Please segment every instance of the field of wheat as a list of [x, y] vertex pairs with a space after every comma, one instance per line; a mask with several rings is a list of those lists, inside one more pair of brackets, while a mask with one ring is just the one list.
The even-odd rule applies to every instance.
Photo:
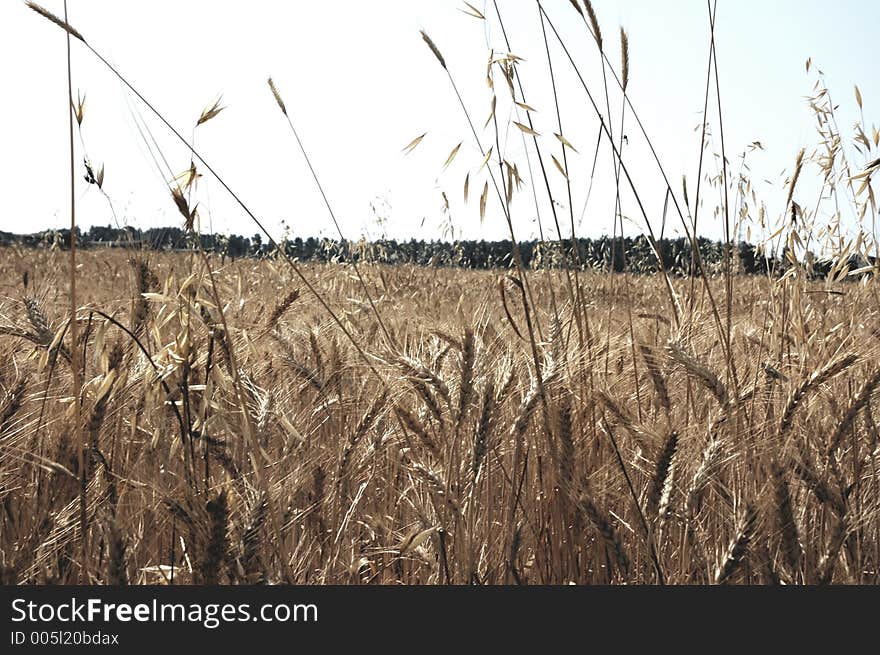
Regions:
[[[3, 579], [5, 583], [226, 583], [461, 584], [474, 583], [876, 583], [880, 558], [880, 450], [872, 394], [880, 382], [877, 286], [735, 277], [729, 344], [713, 315], [710, 297], [723, 295], [720, 277], [704, 288], [684, 278], [671, 281], [679, 307], [674, 309], [657, 277], [578, 275], [584, 312], [573, 315], [560, 271], [534, 273], [529, 317], [524, 314], [521, 289], [509, 278], [492, 273], [430, 268], [361, 267], [373, 308], [349, 268], [320, 265], [305, 270], [339, 321], [336, 325], [277, 261], [228, 261], [178, 254], [81, 252], [80, 344], [74, 350], [66, 337], [66, 252], [6, 250], [0, 262], [0, 411]], [[83, 353], [82, 453], [75, 448], [71, 356]]]
[[[715, 9], [709, 2], [710, 46], [698, 176], [675, 191], [627, 93], [630, 67], [627, 32], [620, 30], [620, 63], [613, 65], [591, 2], [564, 4], [598, 54], [603, 80], [588, 85], [541, 2], [537, 2], [548, 62], [554, 35], [583, 86], [599, 126], [597, 147], [611, 151], [615, 182], [614, 239], [624, 236], [623, 191], [650, 244], [650, 265], [589, 268], [567, 244], [577, 240], [572, 196], [594, 180], [571, 180], [567, 157], [576, 152], [560, 126], [546, 141], [534, 128], [514, 53], [491, 51], [486, 70], [490, 117], [478, 130], [440, 47], [423, 31], [434, 73], [458, 97], [477, 158], [463, 182], [464, 200], [504, 217], [512, 244], [508, 268], [485, 271], [353, 261], [322, 264], [296, 261], [202, 156], [73, 25], [32, 2], [30, 7], [67, 33], [68, 44], [87, 49], [191, 154], [184, 176], [161, 170], [190, 244], [190, 252], [159, 252], [131, 242], [127, 248], [77, 250], [75, 240], [0, 249], [0, 582], [7, 584], [875, 584], [880, 582], [880, 437], [875, 392], [880, 384], [880, 301], [872, 173], [880, 170], [880, 132], [861, 121], [845, 144], [822, 72], [809, 102], [820, 141], [796, 154], [773, 216], [751, 186], [743, 152], [740, 174], [733, 175], [725, 151], [714, 37]], [[692, 265], [673, 275], [666, 267], [649, 217], [623, 156], [626, 120], [638, 125], [667, 191], [662, 222], [677, 220], [692, 249]], [[232, 259], [201, 246], [197, 178], [211, 175], [272, 245], [257, 257]], [[560, 259], [547, 268], [525, 266], [518, 250], [515, 196], [549, 197]], [[762, 275], [743, 275], [733, 236], [753, 227], [776, 263]], [[699, 213], [723, 224], [723, 255], [716, 269], [703, 265], [697, 240]], [[267, 85], [309, 168], [341, 241], [345, 238], [281, 94], [270, 77]], [[542, 180], [525, 184], [526, 162], [507, 159], [499, 137], [513, 125]], [[84, 100], [72, 92], [69, 55], [71, 190], [74, 186], [74, 133], [84, 122]], [[86, 162], [86, 183], [114, 202], [103, 188], [104, 170]], [[709, 146], [711, 99], [717, 102], [720, 153]], [[504, 21], [496, 2], [492, 18], [465, 2], [470, 19]], [[193, 130], [222, 112], [218, 101], [201, 112]], [[76, 193], [71, 193], [69, 238], [76, 232]], [[814, 249], [830, 262], [819, 276]], [[567, 215], [554, 209], [567, 191]]]

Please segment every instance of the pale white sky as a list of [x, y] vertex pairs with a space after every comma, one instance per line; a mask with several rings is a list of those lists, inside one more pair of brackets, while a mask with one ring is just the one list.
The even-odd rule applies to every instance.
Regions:
[[[346, 235], [439, 238], [444, 235], [441, 191], [447, 191], [456, 237], [502, 238], [508, 235], [497, 200], [490, 195], [486, 221], [479, 221], [478, 199], [487, 175], [447, 77], [418, 35], [424, 27], [442, 51], [479, 128], [489, 113], [490, 92], [484, 84], [488, 47], [505, 50], [492, 2], [472, 1], [491, 20], [486, 24], [462, 13], [460, 0], [398, 0], [313, 2], [68, 0], [70, 22], [188, 137], [201, 110], [222, 92], [225, 111], [195, 132], [197, 148], [276, 235], [285, 219], [293, 236], [336, 236], [333, 226], [291, 134], [265, 83], [273, 75]], [[736, 173], [743, 148], [757, 139], [768, 149], [749, 156], [758, 194], [765, 194], [771, 213], [781, 211], [783, 169], [790, 169], [798, 148], [816, 143], [815, 123], [804, 101], [816, 78], [803, 67], [808, 56], [826, 73], [845, 135], [858, 116], [852, 86], [859, 83], [869, 128], [880, 104], [880, 84], [870, 47], [880, 27], [880, 2], [719, 1], [717, 40], [727, 154]], [[0, 146], [0, 230], [24, 232], [68, 225], [65, 33], [14, 0], [0, 0]], [[610, 59], [618, 68], [620, 24], [630, 36], [630, 95], [679, 193], [683, 173], [694, 189], [708, 49], [708, 7], [700, 0], [594, 0]], [[180, 225], [181, 220], [135, 126], [134, 111], [146, 120], [175, 173], [188, 168], [189, 155], [85, 48], [73, 41], [73, 86], [88, 96], [82, 138], [92, 163], [106, 165], [105, 186], [123, 223], [141, 227]], [[537, 5], [527, 0], [498, 0], [515, 53], [525, 59], [519, 69], [543, 144], [560, 156]], [[576, 213], [583, 207], [598, 122], [551, 32], [551, 50], [559, 87], [564, 134], [581, 152], [570, 157]], [[568, 0], [545, 0], [544, 7], [568, 43], [596, 99], [604, 98], [595, 47]], [[250, 236], [258, 230], [207, 174], [197, 191], [204, 228]], [[655, 228], [659, 231], [664, 188], [630, 117], [625, 157]], [[604, 145], [587, 215], [579, 231], [584, 237], [610, 231], [614, 204], [612, 159]], [[82, 180], [82, 144], [77, 136], [77, 211], [82, 227], [112, 222], [106, 201]], [[536, 236], [535, 204], [527, 190], [514, 200], [513, 217], [519, 239]], [[502, 134], [505, 155], [529, 181], [522, 142], [516, 130]], [[628, 194], [623, 195], [629, 234], [644, 225]], [[567, 207], [563, 177], [551, 167], [549, 172], [564, 218]], [[538, 187], [545, 234], [555, 236], [542, 182]], [[401, 148], [424, 131], [428, 134], [416, 151], [404, 156]], [[464, 143], [454, 163], [443, 171], [446, 156], [459, 141]], [[718, 223], [705, 211], [705, 233], [718, 236]], [[461, 187], [470, 170], [470, 203], [464, 206]], [[44, 0], [48, 10], [62, 14], [62, 0]], [[507, 123], [509, 107], [499, 100], [499, 120]], [[619, 126], [619, 98], [612, 106], [614, 130]], [[490, 126], [481, 136], [487, 145], [494, 140]], [[507, 93], [498, 77], [499, 97]]]

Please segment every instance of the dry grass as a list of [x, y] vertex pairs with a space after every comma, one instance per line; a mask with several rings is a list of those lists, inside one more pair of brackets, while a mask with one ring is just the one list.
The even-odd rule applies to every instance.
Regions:
[[[653, 247], [658, 242], [623, 155], [626, 120], [643, 126], [625, 90], [630, 82], [629, 38], [621, 31], [621, 75], [613, 70], [592, 4], [574, 2], [602, 66], [602, 96], [594, 96], [546, 10], [538, 4], [557, 121], [549, 140], [536, 131], [498, 5], [492, 3], [508, 52], [488, 58], [489, 118], [479, 131], [437, 44], [421, 32], [463, 110], [480, 161], [463, 178], [482, 190], [478, 212], [502, 211], [512, 244], [510, 274], [402, 266], [305, 264], [288, 258], [226, 262], [198, 249], [189, 254], [80, 251], [74, 268], [61, 250], [4, 250], [0, 259], [0, 581], [7, 583], [196, 583], [489, 584], [646, 583], [874, 584], [880, 579], [880, 442], [872, 400], [880, 383], [880, 294], [870, 266], [849, 273], [849, 256], [880, 252], [865, 216], [876, 214], [870, 164], [860, 173], [848, 160], [829, 93], [821, 77], [809, 104], [819, 126], [819, 146], [797, 155], [777, 231], [743, 172], [731, 181], [720, 117], [718, 174], [704, 173], [713, 69], [718, 117], [722, 111], [715, 59], [713, 9], [700, 164], [694, 203], [674, 191], [646, 132], [641, 131], [668, 189], [669, 213], [694, 245], [700, 211], [723, 217], [726, 246], [743, 226], [761, 228], [762, 246], [786, 252], [781, 278], [737, 276], [732, 249], [726, 248], [722, 275], [710, 275], [697, 255], [687, 280], [661, 272], [644, 277], [584, 271], [577, 252], [557, 270], [528, 271], [518, 251], [514, 194], [547, 192], [558, 241], [576, 240], [572, 188], [567, 161], [576, 152], [564, 135], [554, 74], [555, 38], [586, 92], [599, 130], [593, 161], [602, 147], [612, 150], [616, 192], [614, 235], [623, 237], [622, 190], [634, 199]], [[199, 215], [193, 187], [168, 171], [170, 193], [195, 241]], [[818, 225], [826, 205], [798, 205], [808, 175], [816, 169], [836, 208], [828, 226]], [[189, 182], [203, 169], [215, 177], [274, 246], [273, 236], [190, 144]], [[812, 281], [809, 245], [832, 243], [837, 262], [824, 281]], [[547, 169], [551, 159], [564, 184], [571, 232], [564, 235]], [[507, 161], [500, 136], [513, 125], [522, 133], [529, 161]], [[182, 143], [187, 140], [96, 50], [85, 45]], [[867, 160], [876, 156], [880, 133], [855, 125], [857, 151]], [[857, 238], [845, 235], [837, 188], [857, 219]], [[311, 168], [281, 96], [270, 77], [269, 88]], [[620, 117], [612, 116], [609, 80], [623, 92]], [[67, 22], [32, 4], [37, 12], [85, 43]], [[536, 162], [545, 189], [519, 177]], [[220, 114], [219, 99], [200, 113], [196, 126]], [[82, 101], [73, 105], [78, 126], [83, 122]], [[76, 307], [65, 294], [76, 283]], [[490, 20], [469, 6], [470, 18]], [[427, 133], [406, 146], [412, 153]]]
[[[667, 311], [665, 290], [652, 277], [632, 278], [629, 291], [609, 295], [594, 274], [583, 275], [581, 292], [598, 331], [612, 335], [607, 347], [588, 355], [579, 348], [569, 307], [562, 307], [562, 323], [539, 348], [544, 391], [537, 386], [530, 343], [514, 336], [491, 273], [397, 267], [362, 269], [399, 349], [383, 341], [368, 304], [356, 300], [360, 284], [344, 266], [306, 267], [326, 299], [363, 340], [378, 379], [315, 303], [296, 297], [296, 283], [278, 261], [211, 262], [226, 319], [221, 323], [204, 261], [195, 256], [158, 254], [129, 263], [125, 252], [83, 252], [79, 320], [85, 358], [82, 432], [87, 436], [87, 534], [83, 545], [78, 516], [79, 470], [72, 438], [71, 363], [55, 354], [65, 342], [64, 252], [5, 250], [0, 267], [0, 386], [0, 495], [3, 503], [1, 552], [4, 582], [155, 582], [173, 575], [175, 582], [394, 583], [647, 583], [746, 582], [876, 583], [880, 543], [877, 466], [880, 461], [871, 393], [876, 385], [877, 313], [873, 284], [840, 284], [843, 295], [806, 293], [819, 283], [788, 279], [786, 291], [762, 278], [736, 278], [732, 347], [740, 379], [755, 387], [751, 393], [723, 387], [725, 357], [698, 289], [692, 326], [678, 332], [649, 316]], [[650, 367], [637, 392], [631, 373], [628, 314], [635, 316], [634, 335]], [[533, 278], [536, 299], [565, 289], [561, 273]], [[547, 303], [533, 308], [536, 321], [552, 323]], [[19, 283], [26, 271], [37, 296], [26, 296]], [[797, 317], [797, 323], [767, 323], [767, 315]], [[688, 282], [679, 279], [675, 290], [687, 298]], [[130, 334], [94, 312], [112, 315]], [[765, 363], [785, 380], [766, 374]]]

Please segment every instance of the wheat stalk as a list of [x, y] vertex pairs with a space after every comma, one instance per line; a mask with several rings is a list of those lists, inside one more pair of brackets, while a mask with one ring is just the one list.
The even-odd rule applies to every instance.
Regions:
[[725, 584], [731, 581], [734, 575], [741, 567], [749, 552], [758, 527], [758, 513], [754, 506], [748, 504], [738, 520], [735, 535], [729, 545], [725, 556], [721, 564], [716, 570], [715, 579], [715, 584]]
[[793, 390], [786, 403], [780, 419], [777, 434], [779, 441], [783, 442], [792, 427], [793, 415], [806, 395], [821, 386], [854, 364], [858, 359], [855, 354], [847, 354], [831, 362], [821, 369], [816, 371]]

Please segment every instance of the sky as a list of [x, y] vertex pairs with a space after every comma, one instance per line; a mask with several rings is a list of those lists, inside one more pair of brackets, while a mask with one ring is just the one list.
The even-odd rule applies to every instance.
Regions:
[[[497, 148], [486, 168], [450, 81], [418, 32], [427, 31], [442, 53], [484, 147], [496, 143], [492, 122], [484, 128], [492, 93], [485, 82], [490, 48], [499, 56], [507, 52], [492, 1], [472, 0], [487, 21], [472, 17], [461, 0], [397, 0], [316, 2], [68, 0], [69, 21], [188, 139], [275, 236], [338, 236], [322, 195], [265, 81], [273, 77], [345, 238], [506, 238], [510, 233], [499, 200], [490, 192], [483, 220], [478, 201], [489, 171], [498, 169]], [[766, 200], [769, 215], [782, 213], [785, 181], [799, 149], [817, 143], [815, 121], [806, 102], [821, 68], [836, 105], [845, 138], [859, 115], [853, 86], [859, 84], [867, 127], [879, 123], [880, 85], [871, 51], [880, 23], [880, 3], [864, 1], [776, 0], [719, 1], [716, 38], [725, 148], [734, 175], [749, 144], [758, 141], [765, 147], [746, 156], [755, 192]], [[20, 233], [69, 226], [69, 167], [65, 33], [15, 0], [0, 0], [0, 148], [0, 230]], [[73, 40], [73, 93], [86, 95], [83, 125], [75, 138], [77, 218], [80, 226], [116, 224], [143, 228], [184, 224], [168, 192], [168, 178], [189, 168], [189, 153], [85, 47]], [[707, 5], [699, 0], [594, 0], [609, 62], [620, 72], [620, 26], [628, 32], [630, 48], [629, 98], [638, 112], [678, 195], [684, 174], [692, 194], [696, 185], [710, 33]], [[545, 160], [564, 236], [574, 215], [579, 236], [611, 233], [615, 204], [615, 169], [607, 143], [602, 144], [586, 206], [599, 121], [568, 59], [547, 27], [564, 137], [577, 149], [567, 152], [572, 193], [571, 211], [564, 176]], [[498, 0], [501, 13], [542, 148], [561, 159], [557, 119], [537, 4], [526, 0]], [[524, 183], [510, 207], [516, 238], [557, 235], [535, 153], [511, 121], [526, 122], [510, 103], [506, 83], [495, 68], [499, 141], [505, 160], [516, 165]], [[678, 236], [677, 218], [661, 222], [666, 188], [630, 114], [625, 115], [623, 157], [655, 232]], [[543, 6], [565, 42], [594, 98], [605, 108], [603, 78], [596, 46], [569, 0], [543, 0]], [[257, 227], [203, 167], [195, 196], [203, 231], [253, 235]], [[712, 137], [703, 173], [717, 174], [720, 130], [713, 82], [709, 119]], [[620, 194], [626, 234], [642, 231], [646, 223], [627, 188]], [[718, 237], [722, 223], [711, 211], [720, 196], [705, 189], [700, 233]], [[83, 157], [105, 168], [104, 190], [112, 203], [83, 179]], [[621, 91], [609, 80], [612, 131], [619, 139]], [[222, 94], [223, 112], [194, 130], [198, 115]], [[45, 8], [63, 16], [62, 0], [43, 0]], [[402, 150], [422, 133], [427, 135], [411, 153]], [[448, 153], [461, 142], [457, 157], [444, 169]], [[469, 176], [469, 201], [463, 200], [464, 177]], [[144, 140], [144, 124], [156, 143]]]

